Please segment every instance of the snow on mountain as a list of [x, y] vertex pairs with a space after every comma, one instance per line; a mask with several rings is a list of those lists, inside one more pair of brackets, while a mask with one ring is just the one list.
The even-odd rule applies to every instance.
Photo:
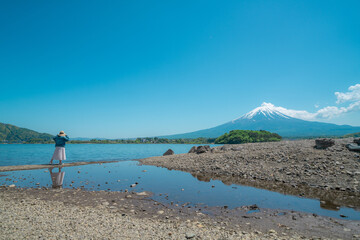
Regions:
[[193, 132], [173, 135], [163, 137], [175, 139], [178, 138], [196, 138], [200, 137], [215, 138], [232, 130], [240, 129], [241, 130], [265, 130], [277, 133], [284, 137], [312, 137], [335, 136], [340, 136], [351, 133], [360, 132], [360, 127], [355, 127], [347, 125], [339, 125], [321, 122], [309, 121], [303, 119], [297, 118], [293, 110], [291, 110], [281, 107], [274, 106], [273, 104], [264, 102], [261, 106], [256, 108], [236, 119], [218, 126]]
[[234, 120], [231, 122], [235, 122], [241, 119], [252, 119], [256, 120], [256, 118], [275, 119], [283, 118], [288, 119], [292, 118], [283, 113], [279, 111], [279, 108], [274, 106], [273, 104], [264, 102], [261, 106], [256, 108], [242, 116], [241, 117]]

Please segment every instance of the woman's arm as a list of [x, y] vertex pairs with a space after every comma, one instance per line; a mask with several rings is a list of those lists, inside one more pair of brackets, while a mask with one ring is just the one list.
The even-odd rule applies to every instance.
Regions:
[[64, 139], [66, 140], [64, 141], [69, 141], [69, 139], [68, 135], [65, 135]]

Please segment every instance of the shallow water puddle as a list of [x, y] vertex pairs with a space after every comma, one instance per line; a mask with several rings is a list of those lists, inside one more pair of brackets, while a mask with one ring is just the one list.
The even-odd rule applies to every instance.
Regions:
[[0, 185], [9, 185], [14, 184], [18, 187], [29, 187], [33, 188], [42, 187], [46, 187], [50, 188], [54, 185], [58, 185], [62, 183], [64, 188], [82, 188], [88, 190], [92, 190], [125, 191], [125, 190], [138, 192], [147, 191], [154, 193], [151, 198], [158, 201], [177, 204], [181, 205], [186, 204], [193, 206], [205, 205], [212, 206], [226, 206], [230, 208], [234, 208], [246, 205], [251, 205], [255, 204], [261, 208], [286, 209], [314, 213], [319, 215], [356, 220], [360, 220], [360, 212], [351, 208], [334, 206], [330, 208], [331, 203], [326, 204], [322, 203], [318, 200], [298, 197], [248, 186], [238, 185], [233, 184], [227, 185], [218, 180], [213, 180], [201, 181], [194, 177], [189, 173], [151, 166], [139, 166], [136, 161], [125, 161], [114, 163], [88, 165], [72, 167], [47, 169], [7, 172], [5, 176], [0, 176]]

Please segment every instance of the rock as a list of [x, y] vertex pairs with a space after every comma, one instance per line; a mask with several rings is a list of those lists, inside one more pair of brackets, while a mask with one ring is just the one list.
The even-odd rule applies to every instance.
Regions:
[[220, 148], [218, 147], [215, 147], [211, 148], [211, 153], [220, 153], [224, 151]]
[[15, 187], [15, 184], [12, 184], [7, 187], [11, 187], [9, 188]]
[[355, 143], [359, 145], [360, 145], [360, 138], [356, 138], [352, 141]]
[[195, 237], [195, 234], [192, 232], [187, 232], [185, 235], [186, 239], [191, 239]]
[[193, 146], [189, 151], [188, 153], [195, 153], [197, 148], [196, 146]]
[[125, 198], [132, 198], [132, 196], [130, 195], [126, 195]]
[[165, 213], [164, 212], [164, 211], [161, 210], [156, 213], [160, 215]]
[[172, 149], [168, 149], [163, 155], [164, 156], [170, 155], [174, 155], [174, 151]]
[[206, 152], [211, 151], [210, 146], [208, 145], [204, 145], [206, 146], [199, 146], [196, 151], [197, 154], [205, 153]]
[[195, 153], [199, 154], [209, 152], [211, 152], [211, 149], [209, 145], [203, 145], [205, 146], [201, 146], [195, 147], [197, 146], [192, 147], [188, 153]]
[[254, 204], [250, 206], [249, 207], [250, 210], [256, 210], [260, 208], [255, 204]]
[[130, 186], [131, 188], [136, 187], [136, 184], [131, 184]]
[[138, 192], [140, 193], [136, 193], [136, 195], [141, 196], [145, 196], [149, 195], [145, 192]]
[[333, 139], [329, 139], [326, 138], [322, 139], [316, 139], [315, 142], [316, 145], [315, 146], [316, 149], [325, 149], [334, 145], [335, 145], [335, 141]]

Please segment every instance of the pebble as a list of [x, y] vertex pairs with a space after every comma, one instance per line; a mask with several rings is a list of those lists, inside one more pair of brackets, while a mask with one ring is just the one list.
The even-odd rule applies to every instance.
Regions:
[[136, 193], [136, 195], [141, 196], [145, 196], [149, 195], [145, 192], [138, 192], [140, 193]]
[[196, 235], [192, 232], [187, 232], [185, 235], [186, 239], [191, 239], [195, 237]]

